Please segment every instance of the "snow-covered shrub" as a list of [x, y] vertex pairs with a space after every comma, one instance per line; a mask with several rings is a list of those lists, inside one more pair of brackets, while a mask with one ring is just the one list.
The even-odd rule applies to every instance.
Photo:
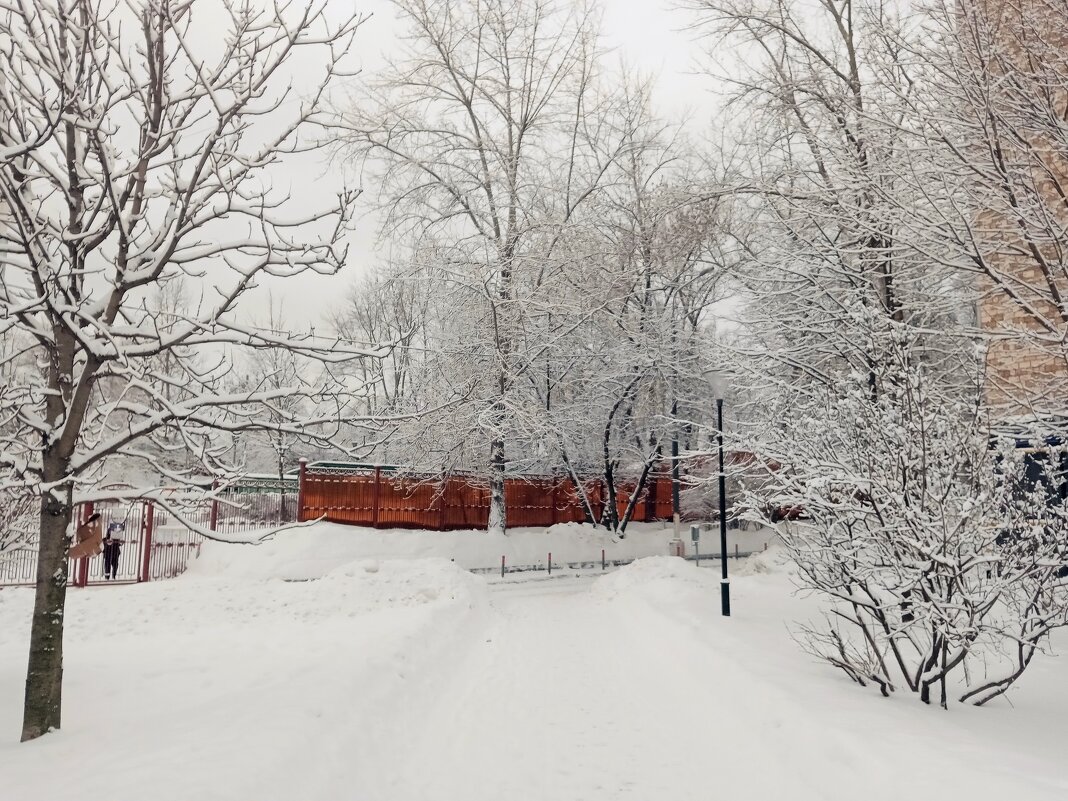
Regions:
[[768, 474], [776, 506], [803, 507], [806, 520], [782, 528], [782, 539], [798, 569], [799, 583], [830, 600], [825, 620], [805, 627], [799, 638], [808, 650], [833, 664], [861, 685], [874, 684], [885, 694], [904, 687], [929, 703], [937, 691], [944, 707], [950, 694], [979, 705], [1001, 694], [1022, 675], [1053, 629], [1068, 624], [1068, 531], [1063, 500], [1042, 483], [1024, 479], [1031, 456], [1015, 437], [992, 436], [983, 412], [981, 374], [969, 382], [931, 368], [927, 355], [902, 326], [890, 325], [868, 343], [874, 369], [870, 376], [844, 370], [828, 383], [809, 385], [782, 410], [779, 446], [792, 452], [786, 468]]

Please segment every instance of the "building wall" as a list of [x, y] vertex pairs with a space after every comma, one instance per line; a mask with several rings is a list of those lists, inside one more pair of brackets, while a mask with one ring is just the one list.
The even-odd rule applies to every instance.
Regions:
[[[1000, 282], [982, 278], [979, 320], [988, 337], [987, 360], [987, 400], [1004, 416], [1060, 414], [1068, 410], [1068, 304], [1056, 301], [1068, 299], [1068, 204], [1063, 193], [1068, 189], [1068, 162], [1057, 126], [1068, 117], [1068, 7], [1048, 0], [972, 0], [967, 7], [962, 6], [963, 44], [980, 48], [986, 58], [972, 62], [989, 68], [983, 89], [994, 92], [994, 105], [1005, 116], [986, 128], [992, 139], [976, 145], [985, 149], [976, 157], [991, 165], [990, 143], [996, 144], [1012, 178], [1009, 187], [997, 187], [997, 171], [987, 171], [988, 197], [976, 195], [983, 209], [975, 217], [976, 232], [991, 267], [1001, 278]], [[1002, 80], [1008, 70], [1013, 70], [1012, 80]]]

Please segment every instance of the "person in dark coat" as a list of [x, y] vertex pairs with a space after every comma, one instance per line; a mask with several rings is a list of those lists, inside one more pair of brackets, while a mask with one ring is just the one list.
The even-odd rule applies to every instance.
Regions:
[[105, 579], [109, 580], [117, 577], [117, 572], [120, 554], [123, 541], [112, 536], [112, 527], [109, 525], [106, 536], [102, 539], [105, 574]]

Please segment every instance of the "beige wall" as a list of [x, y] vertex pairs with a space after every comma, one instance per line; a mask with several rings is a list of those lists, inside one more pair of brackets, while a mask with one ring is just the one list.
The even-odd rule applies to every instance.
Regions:
[[[1063, 199], [1068, 187], [1068, 162], [1063, 151], [1064, 140], [1052, 141], [1043, 122], [1029, 125], [1026, 103], [1013, 106], [1008, 124], [1000, 123], [999, 133], [1010, 133], [999, 141], [1008, 162], [1013, 163], [1023, 180], [1014, 188], [1015, 200], [1029, 210], [1022, 216], [1033, 224], [1032, 235], [1039, 258], [1030, 252], [1007, 193], [995, 193], [989, 208], [976, 215], [976, 229], [992, 268], [1003, 277], [1000, 287], [992, 280], [981, 281], [980, 323], [989, 337], [987, 355], [987, 394], [989, 402], [1006, 416], [1068, 412], [1068, 314], [1053, 301], [1068, 295], [1068, 206]], [[989, 63], [995, 75], [1007, 65], [1040, 75], [1034, 82], [1025, 82], [1029, 100], [1045, 105], [1038, 109], [1065, 120], [1068, 109], [1068, 27], [1065, 23], [1065, 9], [1050, 0], [971, 0], [974, 13], [985, 14], [998, 41], [1003, 44], [1001, 64]], [[1028, 141], [1026, 147], [1013, 143], [1013, 131]], [[1043, 97], [1039, 85], [1050, 92]], [[989, 162], [989, 152], [980, 157]]]

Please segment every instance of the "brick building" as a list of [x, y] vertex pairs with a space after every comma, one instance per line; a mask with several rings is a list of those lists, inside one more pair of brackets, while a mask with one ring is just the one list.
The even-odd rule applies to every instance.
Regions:
[[977, 185], [973, 200], [977, 260], [986, 276], [981, 280], [980, 323], [987, 336], [987, 397], [997, 417], [1015, 419], [1062, 417], [1068, 410], [1068, 125], [1068, 7], [1043, 0], [971, 0], [958, 6], [965, 49], [961, 63], [970, 64], [961, 95], [975, 139]]

